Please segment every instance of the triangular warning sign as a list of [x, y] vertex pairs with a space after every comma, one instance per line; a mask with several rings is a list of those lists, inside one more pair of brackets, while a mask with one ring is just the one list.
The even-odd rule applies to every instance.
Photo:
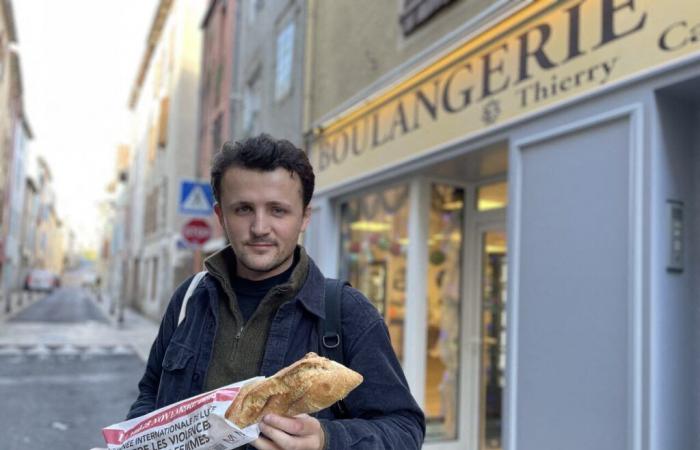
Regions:
[[182, 208], [189, 211], [201, 211], [207, 213], [210, 211], [211, 207], [207, 198], [206, 194], [201, 186], [194, 186], [185, 200], [182, 205]]

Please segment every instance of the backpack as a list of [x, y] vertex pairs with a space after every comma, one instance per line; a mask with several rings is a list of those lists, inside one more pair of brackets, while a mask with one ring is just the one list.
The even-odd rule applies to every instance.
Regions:
[[[344, 358], [341, 334], [341, 316], [340, 301], [343, 287], [351, 285], [346, 281], [342, 281], [335, 279], [325, 278], [325, 288], [324, 303], [326, 320], [320, 318], [318, 322], [319, 348], [321, 355], [326, 357], [339, 363], [344, 365]], [[208, 271], [201, 271], [194, 276], [189, 285], [182, 302], [178, 319], [178, 326], [185, 318], [187, 304], [195, 289], [207, 272]], [[348, 417], [347, 410], [342, 399], [331, 407], [336, 417], [341, 418]]]

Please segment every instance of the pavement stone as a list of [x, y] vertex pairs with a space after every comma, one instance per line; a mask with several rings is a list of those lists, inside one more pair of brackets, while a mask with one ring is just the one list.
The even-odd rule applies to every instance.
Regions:
[[132, 349], [142, 361], [147, 361], [151, 346], [158, 332], [158, 324], [129, 308], [124, 311], [124, 319], [122, 323], [118, 322], [115, 316], [110, 316], [106, 302], [97, 302], [93, 296], [92, 300], [109, 320], [108, 324], [97, 321], [88, 321], [80, 323], [57, 323], [22, 321], [13, 322], [7, 317], [0, 319], [0, 348], [23, 347], [33, 347], [33, 348], [70, 345], [77, 347], [103, 348], [108, 347]]
[[0, 295], [0, 323], [11, 319], [36, 302], [46, 297], [47, 294], [39, 292], [17, 291], [4, 295]]

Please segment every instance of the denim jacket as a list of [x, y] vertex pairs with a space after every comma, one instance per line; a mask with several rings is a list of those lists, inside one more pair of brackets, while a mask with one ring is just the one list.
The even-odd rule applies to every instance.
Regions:
[[[325, 432], [327, 449], [420, 449], [425, 433], [425, 417], [410, 392], [402, 369], [391, 346], [388, 330], [382, 318], [368, 300], [359, 291], [346, 286], [341, 295], [342, 337], [345, 365], [362, 374], [365, 380], [345, 398], [349, 418], [336, 419], [330, 407], [316, 414]], [[127, 415], [129, 419], [146, 414], [154, 410], [201, 393], [207, 373], [217, 326], [219, 296], [224, 294], [217, 282], [212, 276], [205, 276], [194, 291], [186, 307], [186, 318], [178, 327], [177, 322], [184, 295], [191, 278], [178, 287], [170, 301], [151, 349], [145, 373], [139, 384], [139, 396]], [[294, 299], [283, 304], [274, 316], [267, 340], [260, 375], [269, 376], [301, 358], [309, 351], [319, 352], [318, 318], [324, 316], [324, 276], [311, 260], [307, 278]]]

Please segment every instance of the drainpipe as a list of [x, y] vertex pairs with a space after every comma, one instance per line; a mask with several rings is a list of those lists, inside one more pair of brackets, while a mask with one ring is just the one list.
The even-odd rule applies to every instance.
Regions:
[[313, 80], [313, 62], [314, 47], [313, 47], [315, 31], [316, 0], [307, 0], [305, 15], [307, 24], [304, 28], [306, 31], [304, 51], [304, 69], [302, 75], [303, 90], [302, 111], [302, 141], [308, 154], [310, 149], [313, 137], [313, 133], [311, 113], [312, 90]]

